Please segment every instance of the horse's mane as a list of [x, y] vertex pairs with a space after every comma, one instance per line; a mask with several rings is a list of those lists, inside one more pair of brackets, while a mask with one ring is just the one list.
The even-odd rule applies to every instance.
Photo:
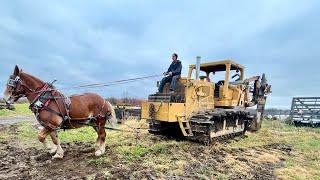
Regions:
[[30, 74], [24, 72], [20, 72], [19, 75], [19, 76], [24, 77], [22, 76], [27, 77], [28, 77], [35, 81], [42, 82], [40, 83], [44, 83], [45, 82], [40, 79]]

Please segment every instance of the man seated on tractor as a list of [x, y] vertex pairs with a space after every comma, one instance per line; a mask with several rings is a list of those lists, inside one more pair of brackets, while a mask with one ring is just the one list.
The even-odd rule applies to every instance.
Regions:
[[177, 80], [180, 78], [181, 74], [182, 66], [181, 61], [177, 59], [178, 57], [179, 56], [175, 53], [173, 54], [172, 55], [172, 62], [167, 71], [163, 73], [165, 77], [162, 79], [159, 88], [159, 93], [163, 93], [164, 85], [169, 82], [170, 84], [170, 93], [174, 93], [174, 92], [176, 89]]

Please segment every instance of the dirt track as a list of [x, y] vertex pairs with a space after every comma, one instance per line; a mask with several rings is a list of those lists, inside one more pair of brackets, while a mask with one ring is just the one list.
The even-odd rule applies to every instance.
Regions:
[[[158, 171], [153, 167], [143, 163], [143, 157], [137, 160], [133, 163], [129, 163], [120, 157], [115, 151], [115, 147], [111, 146], [107, 146], [105, 156], [111, 160], [98, 165], [90, 162], [91, 159], [96, 159], [94, 156], [94, 149], [91, 144], [87, 143], [63, 144], [63, 148], [65, 151], [65, 157], [61, 160], [51, 160], [51, 155], [40, 147], [35, 147], [23, 148], [19, 142], [13, 138], [0, 142], [0, 179], [77, 179], [81, 178], [86, 179], [90, 178], [99, 179], [109, 178], [114, 179], [128, 179], [126, 178], [139, 179], [143, 178], [154, 179], [162, 178], [169, 179], [185, 179], [219, 177], [223, 174], [227, 174], [229, 179], [238, 179], [242, 178], [249, 179], [275, 179], [274, 169], [283, 166], [283, 159], [274, 159], [276, 154], [290, 154], [291, 148], [283, 144], [271, 144], [267, 146], [250, 148], [225, 148], [222, 144], [217, 147], [213, 145], [209, 147], [196, 144], [193, 144], [182, 152], [175, 152], [176, 145], [167, 146], [169, 158], [179, 166], [179, 160], [184, 159], [189, 162], [183, 165], [181, 174], [177, 176], [170, 171]], [[7, 131], [13, 136], [17, 132], [17, 125], [0, 125], [0, 132]], [[153, 142], [166, 141], [166, 137], [154, 137]], [[157, 157], [158, 155], [154, 153], [149, 155]]]
[[34, 116], [33, 115], [29, 116], [2, 116], [4, 117], [0, 116], [0, 125], [13, 124], [24, 121], [36, 122], [36, 120]]

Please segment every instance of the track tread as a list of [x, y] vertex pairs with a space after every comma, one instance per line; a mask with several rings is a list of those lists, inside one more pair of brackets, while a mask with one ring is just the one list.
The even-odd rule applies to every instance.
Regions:
[[194, 136], [190, 137], [186, 137], [190, 140], [197, 141], [207, 145], [211, 144], [214, 141], [224, 141], [228, 139], [230, 139], [236, 136], [243, 135], [246, 129], [246, 123], [244, 123], [244, 128], [242, 132], [237, 132], [229, 134], [227, 134], [212, 138], [210, 136], [210, 131], [214, 131], [218, 132], [219, 131], [217, 126], [220, 120], [220, 124], [225, 118], [233, 118], [237, 117], [242, 118], [245, 120], [248, 114], [244, 111], [232, 109], [222, 109], [218, 108], [216, 109], [204, 111], [201, 111], [195, 114], [190, 118], [191, 128], [193, 132]]

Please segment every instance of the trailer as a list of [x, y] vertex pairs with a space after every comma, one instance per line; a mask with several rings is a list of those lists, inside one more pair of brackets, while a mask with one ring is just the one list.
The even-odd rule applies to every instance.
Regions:
[[291, 110], [290, 114], [290, 118], [294, 125], [297, 126], [306, 126], [319, 127], [320, 125], [320, 97], [294, 97], [292, 100]]
[[118, 123], [122, 123], [128, 119], [138, 119], [139, 121], [141, 112], [141, 107], [137, 106], [125, 105], [118, 105], [114, 107], [117, 119], [118, 119]]

